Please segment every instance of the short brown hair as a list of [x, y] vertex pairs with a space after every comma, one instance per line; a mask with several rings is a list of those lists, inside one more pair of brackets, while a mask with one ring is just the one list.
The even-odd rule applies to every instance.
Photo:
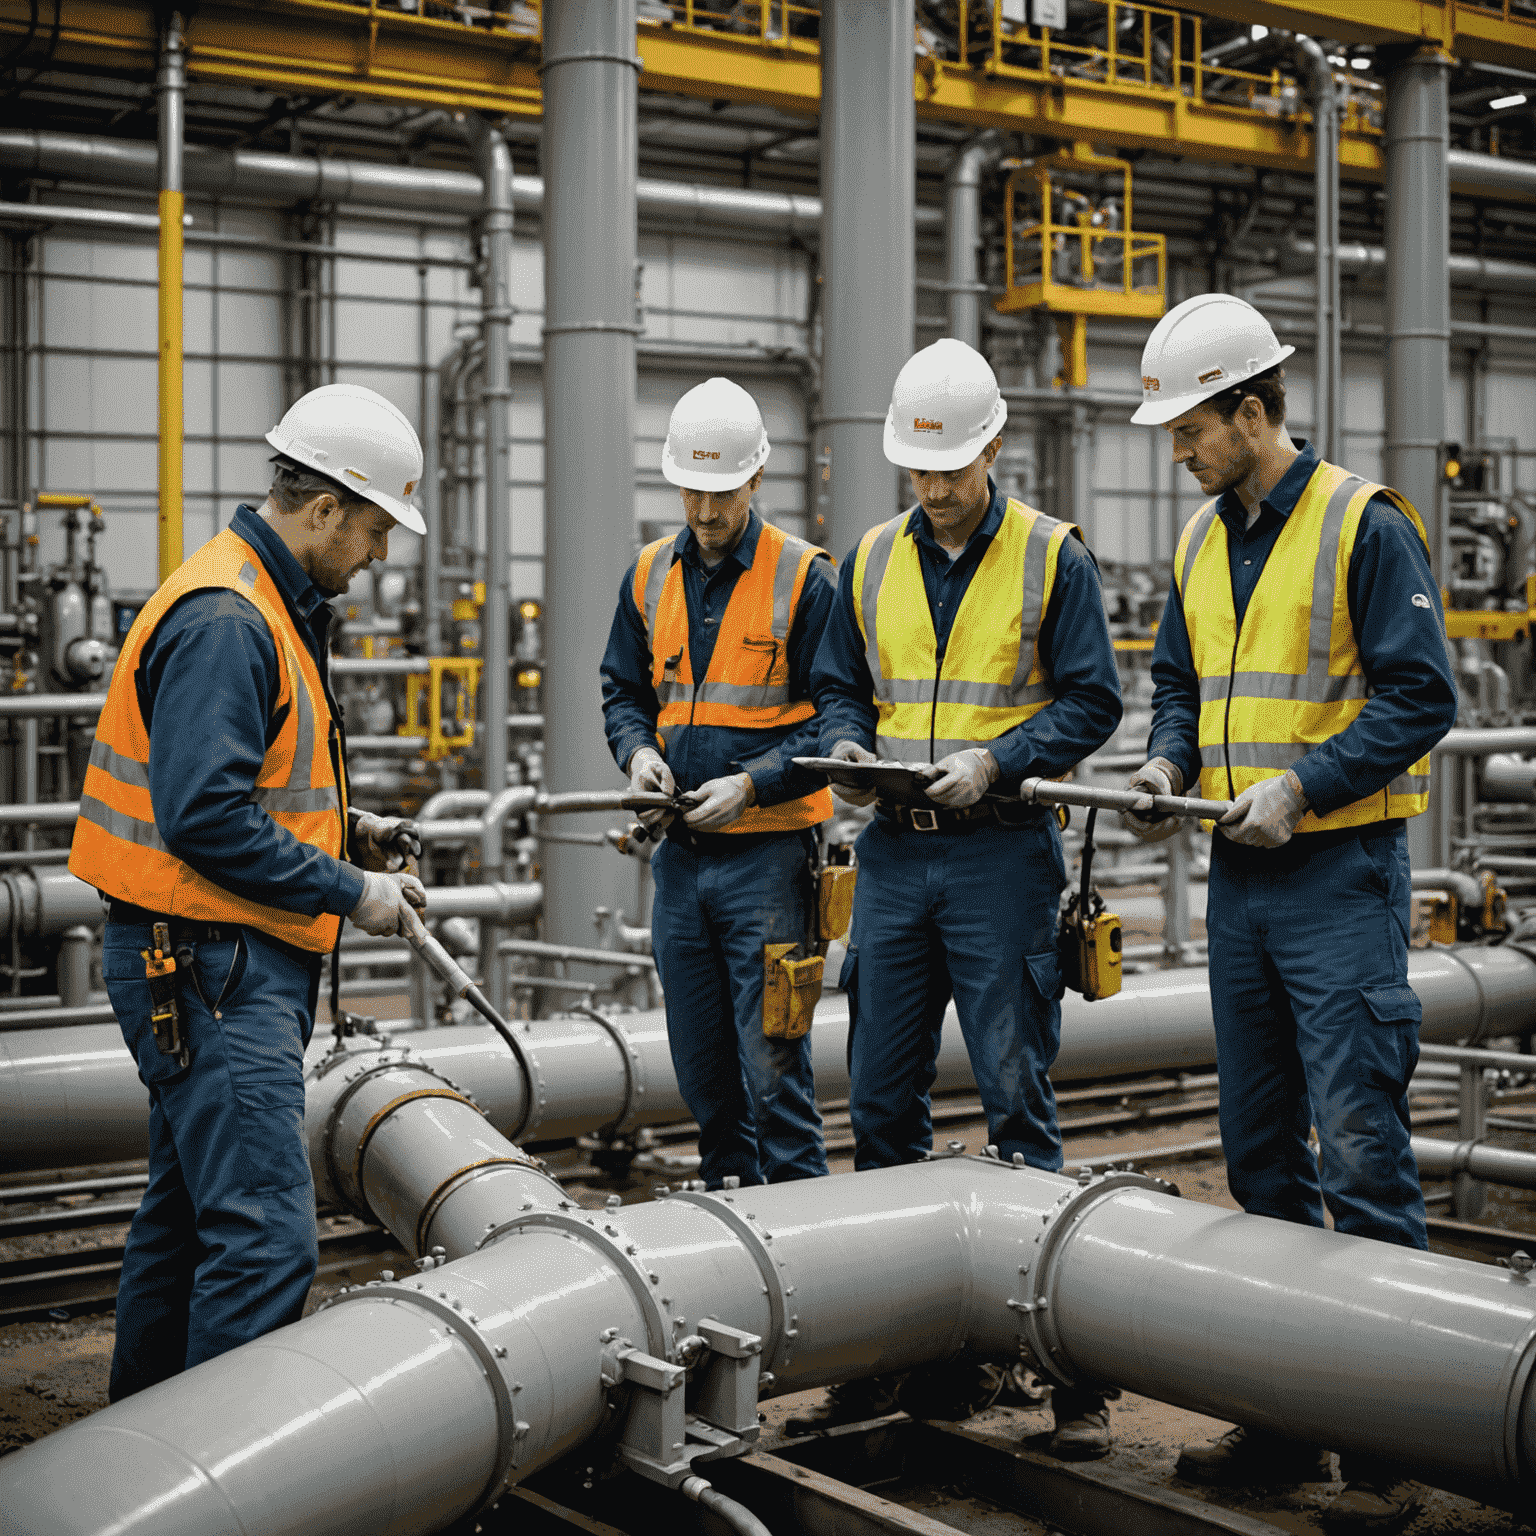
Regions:
[[1211, 397], [1207, 403], [1214, 407], [1224, 422], [1230, 423], [1246, 397], [1253, 396], [1262, 405], [1268, 425], [1278, 426], [1284, 423], [1286, 416], [1284, 370], [1281, 365], [1276, 365]]
[[274, 474], [269, 491], [270, 499], [282, 514], [293, 514], [301, 509], [317, 496], [328, 493], [334, 496], [346, 517], [373, 504], [330, 477], [282, 454], [273, 455]]

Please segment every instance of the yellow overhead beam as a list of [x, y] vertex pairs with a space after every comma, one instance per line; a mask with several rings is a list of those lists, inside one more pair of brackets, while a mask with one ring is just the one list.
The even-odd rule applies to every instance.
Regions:
[[1536, 18], [1516, 15], [1507, 0], [1471, 4], [1464, 0], [1325, 0], [1180, 0], [1180, 9], [1243, 23], [1295, 30], [1353, 43], [1427, 43], [1441, 46], [1461, 57], [1536, 69]]
[[[295, 95], [339, 94], [492, 113], [538, 116], [542, 109], [538, 39], [526, 33], [470, 28], [358, 0], [214, 0], [193, 10], [187, 26], [188, 72], [193, 79]], [[1306, 170], [1312, 161], [1308, 121], [1278, 117], [1246, 105], [1206, 101], [1169, 85], [973, 63], [967, 66], [921, 57], [913, 74], [917, 111], [925, 118], [1133, 148], [1206, 161]], [[762, 103], [809, 118], [819, 113], [821, 87], [819, 49], [813, 39], [770, 40], [723, 31], [641, 25], [636, 38], [643, 88], [693, 97]], [[58, 61], [115, 71], [150, 72], [155, 66], [156, 19], [151, 0], [62, 0]], [[1340, 144], [1341, 169], [1349, 178], [1379, 179], [1384, 168], [1380, 134], [1347, 127]], [[1424, 0], [1327, 0], [1327, 9], [1345, 16], [1444, 16], [1443, 9]], [[1205, 12], [1284, 13], [1295, 26], [1303, 7], [1278, 0], [1197, 0]], [[1455, 5], [1457, 40], [1497, 25], [1536, 34], [1536, 27]], [[0, 0], [0, 52], [30, 27], [30, 0]]]

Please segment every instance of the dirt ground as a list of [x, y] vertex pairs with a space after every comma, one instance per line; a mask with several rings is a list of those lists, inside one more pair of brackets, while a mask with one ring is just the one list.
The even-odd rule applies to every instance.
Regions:
[[[104, 1406], [114, 1334], [111, 1313], [0, 1326], [0, 1453], [20, 1447]], [[1159, 1484], [1169, 1482], [1179, 1447], [1187, 1441], [1212, 1438], [1228, 1428], [1223, 1423], [1145, 1398], [1128, 1395], [1112, 1405], [1113, 1467]], [[1269, 1520], [1280, 1530], [1304, 1534], [1320, 1529], [1316, 1519], [1339, 1483], [1272, 1492], [1204, 1492], [1187, 1483], [1176, 1484], [1180, 1491]], [[1470, 1536], [1527, 1529], [1510, 1514], [1435, 1491], [1410, 1529], [1412, 1536]], [[1203, 1119], [1074, 1139], [1070, 1155], [1084, 1158], [1125, 1152], [1130, 1159], [1156, 1147], [1185, 1143], [1216, 1134], [1213, 1120]], [[1181, 1161], [1149, 1170], [1175, 1181], [1185, 1197], [1234, 1209], [1220, 1161]], [[973, 1427], [1044, 1446], [1052, 1422], [1048, 1406], [1036, 1410], [994, 1409], [970, 1421]], [[0, 1261], [55, 1249], [122, 1242], [127, 1227], [95, 1228], [49, 1238], [26, 1238], [0, 1242]], [[310, 1291], [309, 1311], [341, 1287], [376, 1278], [383, 1269], [408, 1270], [410, 1260], [399, 1251], [370, 1255], [350, 1268], [323, 1276]], [[1536, 1197], [1500, 1191], [1486, 1221], [1536, 1235]], [[817, 1392], [775, 1399], [765, 1404], [765, 1436], [771, 1441], [787, 1418], [820, 1399]], [[942, 1126], [939, 1139], [957, 1138], [978, 1152], [985, 1138], [983, 1122]], [[571, 1183], [567, 1191], [582, 1205], [600, 1209], [613, 1186]], [[627, 1203], [647, 1198], [651, 1177], [640, 1177], [623, 1194]], [[1000, 1527], [988, 1521], [967, 1528], [1030, 1530], [1029, 1524], [1009, 1515]], [[851, 1158], [846, 1154], [832, 1157], [833, 1172], [851, 1172]]]

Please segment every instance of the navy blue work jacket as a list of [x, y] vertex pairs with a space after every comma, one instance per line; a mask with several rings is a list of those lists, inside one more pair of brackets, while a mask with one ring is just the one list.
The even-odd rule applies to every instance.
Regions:
[[[1321, 817], [1381, 790], [1425, 755], [1455, 722], [1458, 702], [1456, 683], [1443, 632], [1440, 601], [1427, 550], [1408, 517], [1379, 493], [1366, 504], [1352, 551], [1347, 580], [1348, 607], [1370, 693], [1360, 714], [1342, 732], [1316, 747], [1293, 766], [1312, 809]], [[1172, 582], [1153, 651], [1154, 709], [1147, 756], [1162, 756], [1180, 769], [1187, 793], [1193, 793], [1199, 772], [1199, 681], [1194, 667], [1182, 599], [1176, 583]], [[1216, 510], [1227, 528], [1233, 598], [1239, 628], [1268, 557], [1318, 464], [1313, 446], [1299, 440], [1300, 454], [1266, 498], [1251, 529], [1247, 527], [1247, 510], [1234, 490], [1222, 493]], [[1415, 606], [1414, 594], [1427, 596], [1430, 606]]]
[[[211, 589], [187, 594], [169, 610], [143, 648], [134, 683], [150, 737], [150, 794], [156, 825], [169, 850], [202, 875], [233, 894], [305, 916], [349, 914], [362, 896], [364, 871], [299, 841], [250, 799], [263, 759], [285, 718], [273, 713], [280, 684], [276, 644], [264, 619], [251, 601], [231, 589]], [[314, 584], [275, 531], [247, 504], [239, 505], [231, 530], [254, 548], [277, 587], [329, 690], [327, 638], [332, 612], [326, 600], [335, 595]], [[340, 729], [340, 710], [332, 699], [331, 707]]]
[[[792, 766], [792, 757], [817, 754], [819, 734], [815, 716], [806, 722], [770, 729], [683, 725], [674, 731], [664, 754], [680, 791], [693, 790], [709, 780], [744, 771], [751, 774], [758, 806], [771, 806], [799, 798], [824, 786], [824, 781]], [[606, 736], [617, 765], [626, 772], [631, 755], [641, 746], [655, 747], [660, 705], [653, 684], [653, 661], [644, 618], [633, 599], [634, 563], [623, 577], [601, 673]], [[740, 576], [752, 566], [763, 522], [754, 510], [738, 543], [713, 569], [704, 564], [693, 531], [685, 526], [674, 540], [670, 561], [681, 562], [688, 618], [690, 667], [696, 680], [707, 673], [724, 612]], [[811, 699], [811, 666], [836, 594], [832, 563], [825, 556], [811, 562], [787, 641], [791, 699]]]
[[[1122, 709], [1116, 662], [1104, 608], [1096, 561], [1082, 541], [1070, 536], [1060, 544], [1056, 577], [1038, 636], [1039, 653], [1052, 684], [1053, 701], [1027, 721], [986, 744], [1001, 770], [994, 791], [1012, 795], [1026, 776], [1057, 777], [1104, 744], [1119, 725]], [[815, 697], [821, 718], [821, 750], [828, 754], [841, 739], [874, 749], [878, 716], [863, 636], [858, 625], [853, 594], [854, 550], [841, 565], [836, 605], [817, 657], [814, 675]], [[988, 477], [991, 505], [959, 556], [953, 562], [934, 536], [930, 520], [919, 504], [907, 515], [914, 534], [940, 658], [946, 649], [955, 615], [983, 556], [1000, 527], [1008, 499]]]

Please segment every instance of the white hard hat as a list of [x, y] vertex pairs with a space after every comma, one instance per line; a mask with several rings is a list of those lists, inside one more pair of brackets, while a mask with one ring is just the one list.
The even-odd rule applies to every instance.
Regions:
[[953, 470], [965, 467], [977, 459], [986, 445], [1003, 429], [1008, 411], [991, 367], [980, 353], [959, 339], [943, 338], [914, 354], [902, 368], [894, 384], [884, 432], [884, 454], [891, 463], [913, 470]]
[[687, 391], [673, 407], [662, 457], [662, 472], [668, 481], [681, 487], [711, 492], [735, 490], [747, 482], [768, 459], [770, 446], [758, 406], [750, 394], [727, 378], [713, 377]]
[[417, 434], [404, 414], [383, 396], [366, 387], [333, 383], [308, 392], [291, 406], [278, 425], [266, 434], [266, 440], [283, 455], [332, 479], [356, 495], [381, 506], [400, 524], [416, 534], [426, 533], [424, 518], [409, 500], [423, 474], [423, 452]]
[[1167, 313], [1157, 324], [1144, 347], [1142, 358], [1143, 403], [1132, 416], [1133, 423], [1157, 425], [1171, 421], [1209, 398], [1278, 364], [1296, 350], [1293, 346], [1281, 346], [1270, 324], [1258, 310], [1242, 299], [1223, 293], [1210, 293], [1189, 298]]

